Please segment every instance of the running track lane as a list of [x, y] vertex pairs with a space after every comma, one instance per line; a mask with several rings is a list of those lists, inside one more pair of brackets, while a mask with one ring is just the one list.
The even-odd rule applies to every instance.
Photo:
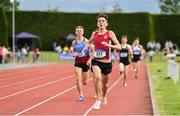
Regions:
[[16, 82], [18, 83], [13, 83], [10, 85], [6, 87], [6, 86], [2, 88], [0, 88], [0, 100], [2, 100], [4, 95], [5, 96], [11, 95], [18, 92], [30, 90], [28, 89], [31, 88], [35, 86], [39, 86], [45, 84], [43, 83], [48, 83], [54, 81], [55, 81], [62, 78], [63, 77], [68, 75], [72, 75], [73, 74], [70, 70], [69, 72], [63, 71], [65, 72], [58, 72], [54, 74], [45, 75], [43, 76], [39, 76], [39, 78], [35, 79], [29, 79], [27, 83], [27, 81], [23, 82], [25, 81]]
[[134, 73], [132, 70], [132, 67], [130, 67], [131, 70], [130, 70], [127, 83], [128, 83], [128, 85], [127, 87], [123, 87], [122, 81], [110, 91], [108, 95], [108, 99], [109, 103], [108, 103], [107, 107], [102, 107], [102, 109], [100, 110], [92, 110], [87, 114], [90, 115], [153, 115], [151, 100], [147, 76], [146, 68], [144, 64], [141, 64], [141, 70], [140, 68], [139, 78], [137, 79], [134, 78]]
[[[53, 71], [57, 72], [57, 70], [67, 70], [69, 68], [68, 65], [66, 65], [62, 67], [61, 67], [58, 65], [56, 65], [47, 65], [43, 67], [41, 66], [38, 67], [40, 68], [34, 67], [30, 69], [28, 68], [19, 69], [18, 72], [16, 69], [15, 72], [11, 69], [12, 70], [6, 70], [0, 71], [0, 73], [2, 73], [0, 77], [0, 83], [3, 84], [5, 83], [6, 85], [9, 81], [9, 83], [12, 83], [12, 81], [18, 81], [19, 78], [22, 82], [22, 78], [26, 79], [30, 78], [34, 78], [37, 74], [37, 73], [41, 75], [43, 75], [47, 73], [47, 74], [50, 73], [50, 74], [53, 73], [55, 72]], [[50, 69], [49, 70], [49, 66], [52, 68]]]
[[[40, 104], [36, 103], [35, 105], [32, 105], [30, 101], [25, 100], [27, 97], [27, 95], [23, 95], [19, 98], [15, 97], [11, 98], [10, 102], [17, 102], [16, 99], [24, 99], [24, 101], [26, 101], [26, 107], [21, 105], [21, 103], [13, 105], [8, 104], [6, 107], [8, 107], [12, 106], [10, 109], [5, 112], [5, 114], [17, 114], [17, 113], [25, 115], [31, 114], [32, 115], [51, 115], [55, 114], [60, 115], [74, 115], [74, 114], [78, 115], [82, 115], [86, 113], [88, 110], [88, 113], [86, 114], [95, 115], [99, 114], [104, 115], [113, 115], [130, 114], [134, 114], [132, 115], [138, 114], [151, 115], [152, 113], [151, 101], [150, 98], [148, 85], [147, 80], [147, 76], [145, 67], [142, 64], [141, 71], [141, 75], [138, 79], [134, 79], [132, 71], [128, 74], [130, 74], [128, 78], [128, 87], [126, 87], [126, 88], [122, 86], [122, 79], [119, 83], [120, 78], [119, 80], [118, 74], [119, 76], [118, 68], [115, 68], [115, 70], [113, 70], [112, 76], [110, 80], [110, 85], [111, 91], [109, 91], [108, 96], [108, 100], [109, 102], [107, 106], [103, 106], [100, 110], [95, 110], [89, 109], [94, 103], [95, 101], [92, 96], [94, 95], [94, 89], [92, 85], [92, 81], [91, 81], [85, 86], [84, 90], [86, 98], [87, 99], [83, 102], [78, 102], [75, 100], [77, 97], [77, 91], [75, 87], [71, 82], [71, 86], [67, 88], [60, 91], [56, 91], [56, 96], [58, 92], [60, 95], [50, 99], [53, 96], [46, 92], [47, 88], [43, 88], [45, 93], [42, 99], [41, 97], [40, 90], [37, 90], [36, 93], [31, 93], [27, 93], [30, 98], [31, 98], [35, 95], [34, 101], [36, 101], [37, 101], [38, 97], [41, 101]], [[18, 112], [11, 112], [12, 109], [19, 106], [19, 108], [23, 109], [25, 109]], [[66, 84], [59, 84], [61, 89], [66, 85], [69, 84], [69, 81], [62, 81]], [[52, 90], [56, 88], [57, 86], [51, 88]], [[45, 99], [44, 102], [42, 102], [43, 99]], [[27, 107], [28, 104], [29, 107]], [[70, 80], [73, 81], [75, 80]], [[111, 86], [114, 85], [113, 87]]]
[[[32, 114], [39, 115], [82, 115], [88, 108], [90, 106], [93, 104], [94, 104], [95, 99], [93, 98], [94, 94], [94, 90], [92, 81], [91, 81], [87, 84], [89, 85], [84, 86], [84, 94], [87, 100], [86, 100], [83, 102], [78, 102], [77, 100], [78, 96], [76, 88], [76, 86], [71, 86], [73, 87], [66, 91], [64, 91], [67, 93], [63, 94], [64, 92], [60, 92], [54, 96], [44, 101], [40, 102], [40, 103], [28, 108], [23, 111], [19, 112], [18, 115], [20, 114], [27, 115], [34, 115]], [[116, 79], [116, 78], [112, 80], [111, 80], [110, 84], [112, 84]], [[117, 70], [117, 67], [116, 68]]]
[[[37, 103], [43, 100], [44, 99], [46, 99], [51, 96], [55, 94], [60, 91], [64, 91], [62, 90], [69, 88], [73, 83], [74, 85], [74, 75], [71, 74], [73, 73], [66, 73], [66, 75], [59, 75], [59, 78], [53, 79], [54, 80], [50, 82], [51, 78], [55, 78], [50, 76], [48, 77], [50, 81], [43, 84], [36, 86], [33, 83], [31, 87], [28, 91], [23, 91], [18, 94], [11, 96], [0, 101], [0, 114], [12, 115], [13, 114], [19, 110], [21, 110], [32, 105]], [[56, 73], [61, 73], [66, 71], [68, 70], [64, 70], [61, 72], [57, 71]], [[69, 65], [69, 69], [70, 68], [73, 66]], [[15, 89], [17, 88], [15, 87], [14, 87]], [[70, 69], [72, 70], [74, 69]], [[73, 71], [69, 71], [71, 72]], [[62, 76], [64, 77], [61, 77]], [[26, 83], [25, 84], [26, 86]]]

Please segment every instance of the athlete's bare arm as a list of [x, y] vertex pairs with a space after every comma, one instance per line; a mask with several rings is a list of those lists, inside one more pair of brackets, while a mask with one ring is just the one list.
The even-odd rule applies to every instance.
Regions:
[[141, 58], [142, 60], [145, 56], [145, 52], [144, 49], [142, 45], [140, 45], [141, 51]]
[[89, 48], [91, 52], [90, 57], [87, 62], [87, 65], [91, 65], [91, 62], [94, 57], [94, 45], [93, 44], [89, 44]]
[[94, 31], [89, 39], [88, 44], [91, 44], [93, 41], [95, 32]]
[[133, 55], [132, 46], [128, 44], [128, 52], [131, 58], [133, 58]]
[[[74, 51], [74, 47], [73, 47], [72, 48], [72, 49], [71, 53], [74, 58], [76, 55]], [[73, 46], [74, 46], [75, 42], [75, 40], [72, 42], [72, 46]]]

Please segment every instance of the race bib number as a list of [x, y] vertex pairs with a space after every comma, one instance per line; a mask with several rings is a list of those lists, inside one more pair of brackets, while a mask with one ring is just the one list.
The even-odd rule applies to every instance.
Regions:
[[101, 49], [97, 49], [99, 50], [95, 50], [95, 52], [94, 56], [97, 58], [102, 58], [106, 56], [106, 51]]
[[136, 51], [135, 50], [134, 55], [140, 55], [140, 52]]
[[83, 52], [76, 52], [76, 56], [80, 57], [84, 57], [85, 55], [85, 53]]
[[128, 53], [120, 53], [120, 57], [127, 57], [128, 55]]

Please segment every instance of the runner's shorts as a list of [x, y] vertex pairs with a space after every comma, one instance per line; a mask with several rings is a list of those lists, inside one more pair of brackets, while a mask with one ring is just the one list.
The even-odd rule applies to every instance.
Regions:
[[74, 66], [77, 67], [82, 68], [83, 73], [84, 72], [87, 72], [89, 68], [89, 66], [83, 63], [75, 63]]
[[[96, 60], [92, 60], [92, 66], [97, 66], [101, 69], [101, 73], [105, 75], [110, 74], [112, 70], [112, 63], [110, 62], [111, 63], [106, 63], [100, 62]], [[92, 70], [92, 69], [91, 68], [91, 70]]]

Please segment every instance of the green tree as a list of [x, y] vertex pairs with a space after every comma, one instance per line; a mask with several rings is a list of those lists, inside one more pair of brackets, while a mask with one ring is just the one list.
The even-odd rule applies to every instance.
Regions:
[[[4, 8], [6, 10], [11, 10], [12, 8], [12, 3], [10, 3], [10, 0], [0, 0], [0, 8]], [[16, 0], [15, 1], [15, 8], [17, 11], [19, 4], [20, 3]]]
[[161, 10], [162, 13], [169, 14], [179, 14], [180, 12], [180, 0], [159, 0], [159, 6]]

